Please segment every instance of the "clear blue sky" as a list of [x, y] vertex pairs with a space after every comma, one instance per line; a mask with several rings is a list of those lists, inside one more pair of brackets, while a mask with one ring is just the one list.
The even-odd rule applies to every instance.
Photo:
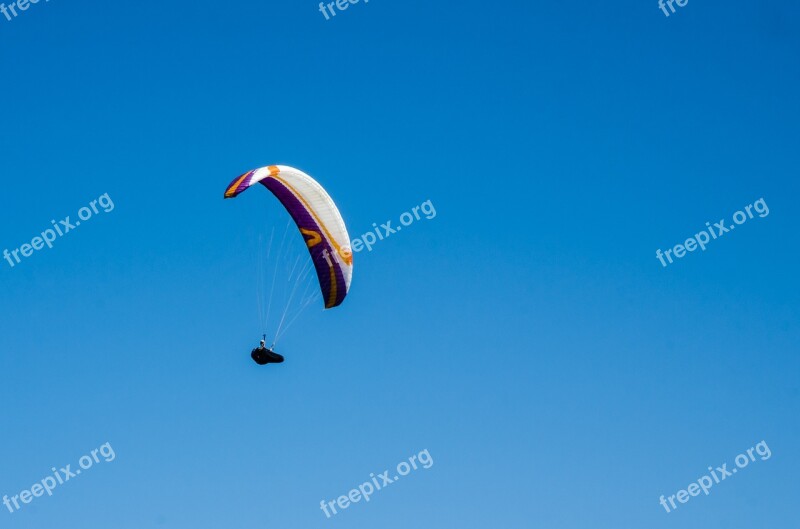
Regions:
[[[73, 526], [85, 529], [326, 528], [610, 528], [793, 527], [800, 461], [798, 281], [799, 9], [796, 2], [690, 2], [668, 18], [648, 2], [441, 2], [370, 0], [325, 21], [315, 2], [99, 2], [56, 0], [37, 3], [10, 22], [1, 17], [0, 160], [0, 250], [16, 248], [106, 192], [116, 204], [13, 268], [0, 260], [0, 398], [3, 404], [0, 461], [0, 494], [14, 495], [108, 441], [117, 455], [11, 514], [0, 504], [0, 526], [31, 529]], [[438, 213], [356, 255], [351, 296], [336, 310], [309, 309], [280, 344], [287, 363], [259, 369], [247, 354], [259, 336], [255, 290], [256, 242], [278, 204], [263, 188], [223, 202], [224, 186], [245, 170], [273, 163], [294, 165], [315, 176], [336, 199], [354, 237], [430, 198]], [[426, 448], [435, 462], [327, 520], [318, 502], [333, 499]], [[669, 514], [657, 503], [764, 439], [773, 453]], [[665, 268], [654, 256], [763, 197], [771, 211]]]

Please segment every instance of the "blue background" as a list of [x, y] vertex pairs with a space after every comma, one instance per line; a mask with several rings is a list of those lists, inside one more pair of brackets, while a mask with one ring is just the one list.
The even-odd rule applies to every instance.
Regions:
[[[0, 505], [0, 525], [17, 528], [272, 527], [610, 528], [795, 527], [800, 435], [798, 424], [798, 152], [798, 3], [691, 1], [668, 18], [650, 2], [438, 2], [379, 0], [356, 4], [327, 22], [313, 2], [116, 2], [57, 0], [35, 5], [10, 22], [0, 17], [0, 174], [6, 187], [0, 199], [0, 248], [16, 248], [105, 192], [116, 205], [13, 268], [2, 262], [0, 494], [14, 495], [107, 441], [118, 455], [12, 514]], [[316, 177], [336, 199], [353, 238], [429, 199], [438, 213], [356, 255], [352, 292], [337, 310], [309, 309], [280, 344], [288, 362], [260, 369], [247, 356], [260, 335], [255, 304], [255, 241], [268, 227], [261, 215], [280, 206], [263, 188], [224, 202], [223, 189], [238, 173], [273, 162], [294, 165]], [[669, 514], [657, 503], [764, 439], [774, 453]], [[654, 256], [763, 197], [771, 211], [665, 269]], [[319, 509], [320, 500], [331, 500], [426, 448], [435, 462], [329, 519]]]

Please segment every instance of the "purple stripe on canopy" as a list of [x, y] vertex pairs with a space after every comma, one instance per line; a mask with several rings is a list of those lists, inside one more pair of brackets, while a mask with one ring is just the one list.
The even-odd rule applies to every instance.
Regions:
[[[340, 264], [336, 258], [336, 250], [332, 248], [323, 231], [310, 212], [289, 188], [275, 178], [267, 177], [260, 182], [276, 196], [288, 211], [298, 228], [313, 231], [322, 235], [322, 242], [308, 249], [315, 267], [322, 292], [326, 308], [332, 308], [341, 304], [347, 293], [343, 271]], [[336, 287], [335, 298], [331, 299], [334, 282]], [[325, 257], [325, 249], [328, 253], [328, 258]], [[333, 269], [333, 282], [331, 271]]]
[[250, 187], [252, 178], [255, 171], [248, 171], [248, 172], [235, 178], [228, 186], [225, 193], [225, 198], [233, 198], [237, 196], [246, 189]]

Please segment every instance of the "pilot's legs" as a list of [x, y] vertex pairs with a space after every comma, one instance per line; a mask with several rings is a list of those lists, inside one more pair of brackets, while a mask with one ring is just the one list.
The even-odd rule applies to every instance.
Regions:
[[251, 356], [256, 363], [260, 365], [265, 365], [271, 363], [284, 363], [284, 357], [277, 353], [270, 351], [271, 350], [260, 351], [257, 349], [251, 353]]
[[285, 358], [281, 355], [272, 351], [267, 351], [267, 359], [268, 357], [267, 363], [283, 363]]

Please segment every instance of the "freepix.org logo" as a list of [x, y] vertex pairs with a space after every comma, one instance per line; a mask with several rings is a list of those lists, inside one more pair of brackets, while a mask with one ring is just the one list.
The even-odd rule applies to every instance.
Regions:
[[[10, 22], [20, 15], [23, 12], [28, 10], [32, 4], [38, 4], [40, 0], [18, 0], [10, 2], [7, 6], [5, 3], [0, 3], [0, 13], [5, 16], [6, 20]], [[45, 0], [45, 2], [49, 2], [49, 0]]]
[[[361, 0], [337, 0], [334, 2], [327, 2], [329, 3], [321, 2], [319, 4], [319, 10], [324, 16], [326, 21], [337, 15], [338, 12], [347, 10], [351, 4], [358, 4]], [[365, 4], [369, 2], [369, 0], [363, 0]]]
[[30, 243], [26, 243], [10, 251], [6, 248], [3, 252], [3, 257], [12, 269], [16, 265], [21, 263], [21, 258], [30, 257], [34, 251], [42, 250], [45, 246], [51, 249], [58, 236], [62, 237], [80, 226], [82, 221], [88, 221], [92, 216], [101, 212], [108, 213], [114, 210], [115, 205], [107, 192], [97, 199], [90, 202], [89, 206], [82, 207], [78, 211], [78, 220], [74, 220], [71, 215], [59, 221], [51, 220], [51, 226], [32, 239]]
[[2, 501], [8, 510], [12, 514], [20, 510], [24, 505], [29, 504], [36, 498], [43, 497], [45, 493], [51, 497], [55, 489], [78, 476], [84, 471], [91, 469], [94, 465], [101, 462], [100, 455], [106, 463], [115, 461], [116, 455], [110, 443], [106, 443], [77, 460], [79, 468], [73, 469], [71, 463], [59, 469], [52, 467], [52, 474], [35, 483], [31, 487], [12, 496], [4, 495]]
[[407, 461], [401, 461], [396, 467], [394, 476], [390, 476], [391, 470], [386, 470], [376, 476], [374, 472], [370, 474], [370, 479], [336, 499], [331, 501], [321, 500], [320, 508], [328, 519], [338, 514], [337, 508], [344, 510], [361, 501], [369, 502], [371, 495], [398, 481], [412, 472], [421, 468], [426, 470], [432, 467], [434, 463], [433, 459], [428, 450], [424, 449], [416, 455], [412, 455]]
[[711, 222], [706, 222], [706, 228], [688, 239], [682, 244], [678, 244], [673, 247], [662, 252], [660, 248], [656, 250], [656, 257], [661, 263], [663, 268], [674, 262], [673, 257], [680, 259], [687, 255], [687, 252], [692, 252], [699, 248], [704, 251], [710, 242], [719, 238], [755, 217], [754, 210], [760, 218], [768, 217], [770, 211], [763, 197], [733, 215], [733, 224], [726, 225], [725, 219], [721, 219], [712, 226]]
[[675, 14], [676, 10], [673, 4], [677, 4], [679, 7], [683, 7], [688, 4], [688, 0], [658, 0], [658, 5], [666, 17], [669, 17], [671, 13]]
[[668, 514], [679, 507], [676, 501], [680, 504], [685, 504], [693, 497], [699, 496], [701, 492], [708, 497], [712, 487], [733, 476], [741, 469], [745, 468], [751, 463], [756, 462], [756, 453], [762, 462], [771, 458], [772, 453], [766, 442], [763, 440], [759, 443], [734, 458], [735, 467], [728, 469], [729, 464], [725, 463], [715, 469], [710, 466], [708, 468], [709, 474], [705, 475], [678, 492], [667, 497], [661, 494], [659, 502]]
[[430, 199], [400, 215], [400, 225], [391, 226], [393, 221], [390, 220], [382, 223], [379, 228], [377, 223], [371, 223], [375, 231], [369, 231], [352, 240], [350, 247], [342, 247], [340, 251], [332, 255], [326, 248], [323, 252], [323, 256], [331, 267], [332, 265], [332, 259], [337, 260], [341, 257], [345, 263], [352, 257], [353, 252], [357, 253], [366, 248], [368, 252], [372, 251], [375, 244], [401, 231], [403, 227], [408, 227], [416, 221], [423, 219], [419, 212], [425, 215], [424, 219], [430, 220], [436, 217], [436, 209]]

